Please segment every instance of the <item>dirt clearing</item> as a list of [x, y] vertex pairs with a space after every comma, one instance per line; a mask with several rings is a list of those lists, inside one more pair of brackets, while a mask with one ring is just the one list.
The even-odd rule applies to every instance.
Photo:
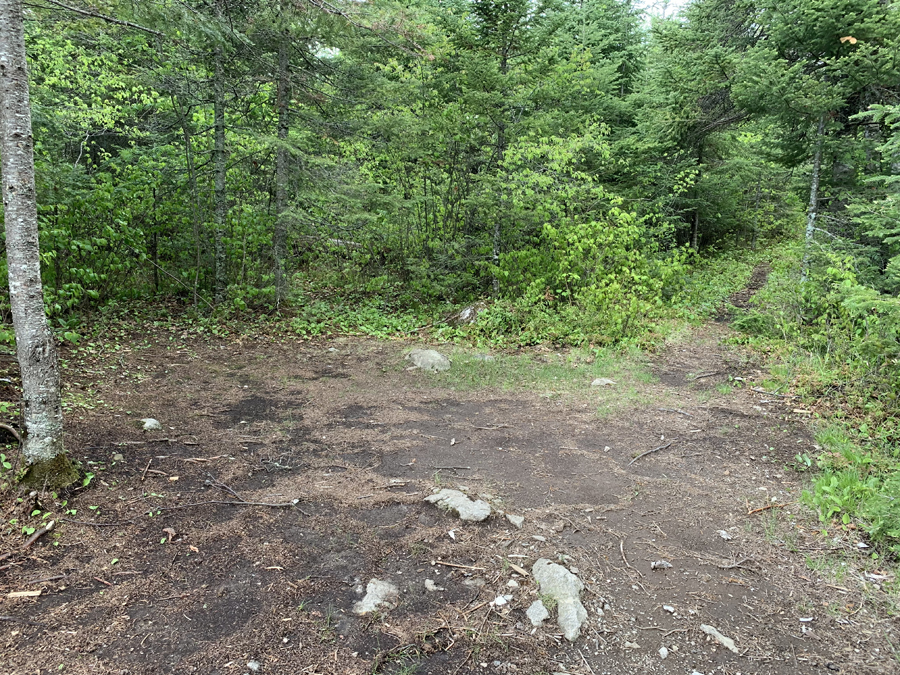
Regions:
[[[761, 374], [751, 358], [722, 344], [728, 328], [711, 325], [655, 354], [617, 363], [543, 350], [486, 359], [472, 351], [450, 350], [452, 370], [437, 375], [409, 369], [403, 354], [416, 345], [360, 340], [308, 343], [195, 343], [157, 334], [67, 366], [68, 445], [93, 476], [89, 485], [68, 495], [37, 494], [3, 504], [0, 629], [0, 672], [13, 674], [74, 673], [357, 674], [600, 673], [898, 673], [890, 573], [878, 568], [854, 532], [827, 530], [797, 503], [803, 478], [789, 467], [798, 453], [815, 453], [809, 433], [791, 398], [754, 391]], [[563, 638], [554, 616], [535, 628], [524, 611], [541, 597], [529, 572], [540, 557], [563, 564], [583, 581], [588, 618], [574, 644]], [[439, 488], [455, 488], [490, 503], [494, 513], [483, 523], [466, 523], [422, 500]], [[359, 616], [353, 610], [372, 578], [388, 581], [400, 591], [395, 607]], [[21, 527], [51, 513], [57, 527], [24, 551]], [[163, 429], [144, 433], [136, 420], [158, 419]], [[701, 625], [734, 641], [734, 652]], [[594, 377], [609, 377], [615, 384], [591, 387]], [[525, 517], [519, 530], [503, 514]]]

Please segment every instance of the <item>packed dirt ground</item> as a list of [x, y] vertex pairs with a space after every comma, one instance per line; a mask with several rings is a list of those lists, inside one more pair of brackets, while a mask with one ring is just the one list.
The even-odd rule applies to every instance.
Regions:
[[[418, 343], [349, 339], [331, 341], [199, 340], [160, 330], [69, 356], [65, 370], [68, 446], [93, 478], [69, 494], [5, 492], [0, 570], [0, 672], [15, 675], [58, 673], [370, 674], [605, 674], [900, 673], [893, 572], [880, 568], [858, 533], [822, 523], [798, 501], [806, 476], [792, 469], [797, 454], [816, 454], [804, 409], [792, 397], [762, 389], [764, 374], [754, 357], [727, 343], [728, 326], [714, 324], [672, 341], [658, 353], [596, 358], [588, 351], [559, 353], [545, 348], [506, 354], [437, 346], [454, 360], [446, 374], [410, 369], [403, 356]], [[561, 563], [581, 577], [588, 617], [576, 642], [564, 640], [553, 618], [534, 628], [524, 612], [540, 596], [530, 572], [539, 557]], [[483, 523], [469, 524], [423, 500], [437, 489], [452, 487], [489, 502], [494, 513]], [[390, 581], [401, 590], [396, 606], [359, 616], [352, 611], [372, 578]], [[57, 526], [26, 549], [22, 526], [53, 517]], [[733, 652], [699, 626], [712, 626], [735, 643]], [[153, 417], [163, 429], [144, 432], [138, 420]], [[524, 516], [520, 530], [504, 514]], [[615, 383], [591, 387], [602, 376]]]

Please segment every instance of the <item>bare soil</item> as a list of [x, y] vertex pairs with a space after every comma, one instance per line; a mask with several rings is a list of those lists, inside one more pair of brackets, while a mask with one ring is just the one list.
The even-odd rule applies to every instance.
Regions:
[[[798, 452], [814, 453], [810, 432], [792, 399], [753, 391], [761, 372], [752, 357], [724, 344], [729, 328], [712, 324], [646, 358], [653, 380], [640, 385], [642, 403], [600, 416], [588, 380], [581, 395], [548, 397], [528, 388], [453, 390], [442, 376], [408, 369], [403, 357], [412, 344], [356, 339], [329, 342], [199, 341], [159, 330], [87, 358], [71, 356], [67, 369], [68, 447], [94, 476], [89, 485], [65, 495], [5, 493], [2, 547], [10, 555], [0, 562], [0, 672], [15, 675], [54, 673], [242, 673], [291, 674], [657, 673], [661, 674], [900, 673], [892, 645], [900, 643], [890, 597], [865, 573], [882, 575], [855, 532], [823, 527], [798, 500], [804, 477], [789, 468]], [[524, 614], [539, 593], [527, 573], [540, 556], [565, 563], [583, 579], [589, 619], [574, 645], [564, 640], [552, 619], [535, 630]], [[439, 487], [456, 487], [490, 500], [496, 512], [482, 524], [466, 524], [422, 500]], [[351, 610], [370, 578], [389, 580], [402, 589], [398, 608], [359, 617]], [[24, 552], [20, 526], [52, 511], [59, 524]], [[734, 654], [700, 630], [710, 624], [737, 643]], [[159, 419], [164, 430], [144, 433], [134, 422], [143, 416]], [[510, 524], [501, 512], [525, 516], [521, 531]], [[513, 599], [500, 607], [490, 602], [504, 593]], [[41, 591], [34, 597], [7, 597], [18, 591]], [[426, 591], [426, 578], [444, 590]]]

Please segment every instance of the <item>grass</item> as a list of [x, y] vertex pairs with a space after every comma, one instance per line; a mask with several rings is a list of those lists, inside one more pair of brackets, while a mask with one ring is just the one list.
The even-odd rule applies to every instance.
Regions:
[[[454, 365], [447, 371], [420, 380], [431, 386], [442, 386], [464, 391], [495, 389], [507, 391], [530, 391], [551, 399], [558, 397], [587, 399], [597, 406], [598, 413], [605, 414], [621, 408], [647, 402], [646, 385], [657, 381], [642, 361], [643, 353], [636, 349], [627, 350], [577, 348], [553, 352], [523, 352], [512, 354], [499, 353], [486, 360], [484, 353], [457, 346], [448, 353]], [[591, 383], [598, 378], [612, 379], [615, 385], [592, 387]]]

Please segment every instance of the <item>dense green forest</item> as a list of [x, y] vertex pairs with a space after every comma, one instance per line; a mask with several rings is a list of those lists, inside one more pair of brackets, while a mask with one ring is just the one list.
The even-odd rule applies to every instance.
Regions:
[[[821, 458], [798, 457], [798, 465], [823, 469], [809, 497], [825, 518], [858, 516], [875, 537], [900, 540], [898, 396], [900, 385], [900, 6], [892, 0], [696, 0], [676, 11], [647, 11], [626, 0], [422, 0], [404, 3], [312, 0], [35, 2], [25, 2], [45, 304], [59, 337], [75, 343], [105, 316], [124, 309], [180, 313], [205, 327], [262, 316], [303, 337], [340, 332], [386, 335], [427, 328], [435, 338], [480, 340], [502, 345], [652, 345], [678, 322], [708, 319], [758, 264], [769, 269], [768, 284], [734, 321], [746, 340], [774, 352], [773, 384], [818, 402], [828, 443]], [[481, 311], [475, 324], [461, 327], [442, 320], [475, 301]]]

